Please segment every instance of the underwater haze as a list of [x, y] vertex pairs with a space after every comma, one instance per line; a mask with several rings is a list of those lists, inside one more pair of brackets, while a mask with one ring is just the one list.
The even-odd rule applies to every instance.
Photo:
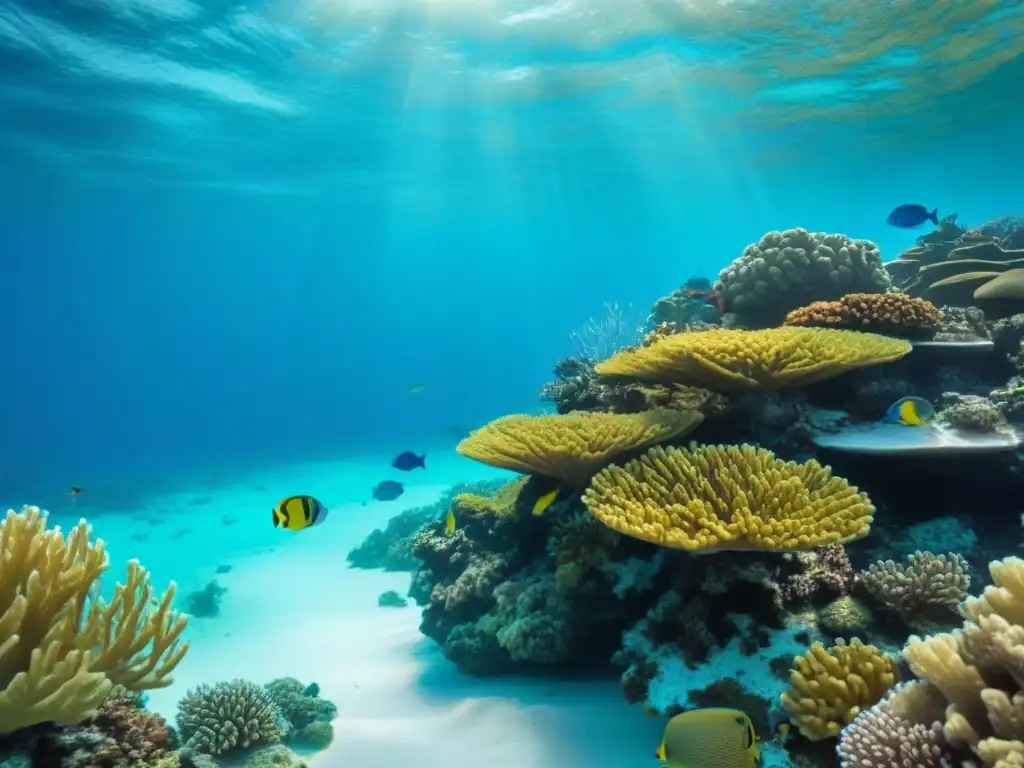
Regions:
[[[1022, 9], [983, 2], [628, 2], [617, 0], [363, 2], [208, 3], [189, 0], [5, 1], [0, 8], [0, 151], [3, 161], [0, 245], [8, 329], [0, 338], [0, 352], [8, 364], [2, 418], [5, 478], [157, 467], [358, 452], [366, 444], [391, 448], [474, 426], [506, 409], [529, 410], [553, 360], [569, 350], [567, 336], [610, 301], [646, 308], [667, 284], [718, 271], [766, 230], [797, 226], [875, 239], [887, 255], [912, 243], [912, 235], [885, 227], [885, 215], [896, 203], [920, 200], [972, 222], [1011, 207], [1024, 165], [1019, 147]], [[428, 385], [422, 399], [406, 397], [406, 386]]]

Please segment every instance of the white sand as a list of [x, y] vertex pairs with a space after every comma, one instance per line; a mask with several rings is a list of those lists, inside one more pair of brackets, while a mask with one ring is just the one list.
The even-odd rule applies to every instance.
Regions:
[[[390, 588], [405, 594], [410, 576], [348, 569], [346, 553], [397, 511], [434, 502], [450, 484], [497, 475], [459, 457], [429, 457], [427, 472], [404, 473], [408, 491], [398, 502], [361, 504], [374, 482], [398, 474], [387, 470], [386, 456], [359, 463], [306, 465], [212, 489], [199, 488], [154, 502], [153, 510], [168, 510], [168, 524], [150, 528], [145, 515], [96, 518], [96, 534], [108, 540], [114, 564], [135, 556], [151, 569], [158, 585], [173, 577], [186, 591], [208, 582], [219, 564], [231, 564], [231, 572], [216, 577], [227, 589], [219, 618], [193, 619], [187, 632], [193, 648], [177, 671], [175, 686], [151, 693], [150, 706], [173, 721], [177, 702], [188, 688], [241, 676], [261, 683], [284, 675], [319, 684], [323, 695], [339, 705], [334, 745], [308, 757], [312, 767], [360, 768], [506, 766], [510, 768], [625, 768], [657, 765], [652, 757], [662, 726], [624, 703], [617, 684], [508, 679], [480, 680], [460, 675], [418, 631], [418, 608], [388, 609], [377, 607], [377, 595]], [[270, 508], [275, 500], [290, 493], [313, 493], [332, 510], [327, 523], [314, 529], [296, 533], [272, 529]], [[192, 507], [191, 498], [213, 496], [211, 503]], [[169, 541], [172, 531], [191, 527], [193, 532]], [[225, 515], [239, 520], [234, 526], [222, 526]], [[146, 542], [131, 539], [148, 533]]]

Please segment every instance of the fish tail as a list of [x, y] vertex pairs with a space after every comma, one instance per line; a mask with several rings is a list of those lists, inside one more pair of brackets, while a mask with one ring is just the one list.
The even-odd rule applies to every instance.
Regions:
[[935, 226], [938, 226], [939, 224], [937, 213], [937, 207], [928, 214], [928, 218], [932, 221]]
[[425, 454], [423, 455], [418, 457], [418, 466], [422, 468], [426, 469], [425, 462], [426, 456]]

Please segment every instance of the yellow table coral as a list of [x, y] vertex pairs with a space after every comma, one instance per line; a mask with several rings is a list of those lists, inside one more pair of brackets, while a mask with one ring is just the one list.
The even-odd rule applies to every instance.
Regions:
[[843, 330], [789, 326], [755, 331], [727, 329], [687, 332], [668, 336], [649, 346], [623, 351], [596, 366], [595, 371], [601, 375], [624, 377], [650, 382], [687, 384], [721, 390], [794, 387], [838, 376], [850, 370], [896, 360], [908, 354], [912, 348], [909, 342], [874, 334]]
[[598, 520], [621, 533], [664, 546], [699, 552], [722, 550], [798, 550], [851, 541], [867, 535], [875, 510], [866, 496], [814, 460], [801, 464], [779, 460], [770, 451], [749, 445], [736, 446], [705, 446], [690, 450], [656, 447], [622, 466], [609, 466], [597, 473], [583, 495], [583, 502]]
[[855, 637], [848, 646], [840, 639], [829, 651], [819, 642], [814, 643], [807, 653], [794, 659], [795, 666], [790, 675], [791, 689], [782, 694], [781, 702], [790, 714], [792, 721], [806, 738], [816, 740], [837, 737], [844, 726], [853, 721], [862, 710], [875, 704], [899, 679], [899, 670], [896, 662], [873, 646], [864, 644]]
[[561, 480], [574, 487], [583, 487], [594, 473], [617, 456], [625, 452], [639, 451], [651, 445], [687, 434], [697, 427], [704, 418], [700, 413], [662, 408], [634, 414], [623, 414], [580, 412], [556, 415], [512, 415], [497, 419], [474, 432], [459, 443], [456, 450], [462, 455], [492, 466], [524, 473], [541, 475]]
[[109, 561], [103, 540], [89, 541], [89, 525], [83, 520], [64, 538], [59, 528], [47, 529], [45, 515], [32, 506], [19, 513], [10, 510], [0, 525], [0, 735], [47, 721], [68, 724], [80, 722], [100, 705], [115, 684], [136, 692], [171, 685], [170, 674], [184, 656], [189, 646], [178, 642], [187, 620], [170, 609], [175, 590], [173, 583], [153, 608], [153, 591], [147, 571], [136, 561], [129, 562], [127, 584], [118, 584], [110, 603], [89, 597], [94, 584], [107, 569]]

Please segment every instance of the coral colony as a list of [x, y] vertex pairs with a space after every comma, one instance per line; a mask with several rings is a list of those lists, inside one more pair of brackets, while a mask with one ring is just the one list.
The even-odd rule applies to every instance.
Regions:
[[[967, 231], [950, 216], [912, 249], [886, 265], [871, 242], [799, 230], [768, 233], [711, 281], [695, 279], [654, 304], [643, 335], [624, 341], [619, 323], [605, 323], [616, 338], [586, 347], [603, 352], [560, 361], [540, 395], [556, 413], [504, 416], [475, 431], [457, 446], [461, 455], [520, 474], [513, 481], [460, 489], [437, 505], [406, 511], [349, 556], [356, 566], [411, 570], [410, 597], [423, 607], [421, 628], [461, 670], [474, 675], [545, 674], [619, 666], [624, 696], [662, 718], [696, 707], [732, 707], [748, 713], [774, 765], [910, 768], [1024, 765], [1024, 560], [1017, 559], [1024, 472], [1017, 454], [1024, 414], [1024, 221], [1007, 218]], [[917, 427], [885, 422], [891, 404], [907, 396], [934, 404], [934, 417]], [[991, 581], [978, 598], [969, 595], [973, 583]], [[556, 501], [544, 510], [538, 502], [556, 489]], [[453, 533], [445, 529], [449, 508], [457, 521]], [[588, 339], [603, 326], [596, 320], [585, 329]]]
[[[1024, 765], [1024, 565], [1018, 558], [1024, 479], [1017, 431], [1024, 421], [1024, 221], [1006, 218], [969, 231], [949, 217], [902, 256], [884, 265], [874, 243], [799, 229], [768, 233], [711, 281], [694, 279], [655, 304], [643, 333], [634, 335], [618, 308], [574, 338], [591, 352], [560, 362], [541, 394], [555, 413], [504, 416], [474, 431], [457, 446], [461, 455], [518, 474], [513, 480], [454, 488], [438, 504], [401, 513], [348, 556], [355, 567], [411, 571], [409, 597], [422, 607], [421, 629], [460, 670], [473, 675], [548, 674], [618, 668], [624, 696], [658, 718], [701, 707], [731, 707], [747, 712], [774, 765], [910, 768]], [[94, 598], [94, 585], [110, 566], [102, 540], [91, 540], [85, 522], [64, 536], [28, 506], [0, 523], [0, 747], [37, 765], [182, 767], [211, 759], [258, 765], [300, 765], [290, 747], [319, 748], [331, 741], [336, 708], [304, 681], [212, 681], [185, 694], [173, 729], [144, 707], [143, 692], [166, 685], [186, 652], [186, 617], [173, 610], [174, 589], [156, 597], [145, 568], [133, 561], [111, 601]], [[934, 404], [928, 419], [912, 427], [885, 421], [893, 403], [907, 397]], [[380, 606], [402, 606], [404, 595], [382, 594]]]

